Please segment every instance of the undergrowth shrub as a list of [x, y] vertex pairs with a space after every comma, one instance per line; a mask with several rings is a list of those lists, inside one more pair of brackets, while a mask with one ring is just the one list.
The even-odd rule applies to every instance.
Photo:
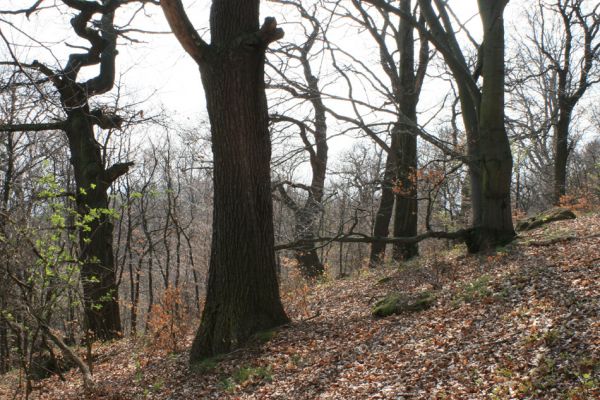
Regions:
[[151, 350], [158, 351], [177, 352], [182, 349], [182, 339], [186, 336], [190, 329], [191, 311], [187, 305], [183, 300], [181, 290], [170, 285], [165, 291], [159, 303], [152, 306], [148, 322], [148, 330], [149, 346]]

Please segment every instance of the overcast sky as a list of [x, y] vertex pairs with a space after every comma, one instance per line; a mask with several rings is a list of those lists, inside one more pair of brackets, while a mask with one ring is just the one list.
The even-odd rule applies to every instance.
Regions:
[[[173, 35], [164, 33], [168, 28], [160, 7], [148, 5], [143, 13], [137, 13], [131, 28], [162, 33], [152, 34], [128, 33], [136, 42], [128, 43], [121, 38], [117, 62], [119, 72], [123, 74], [124, 89], [137, 101], [147, 100], [146, 104], [139, 107], [150, 110], [165, 106], [172, 117], [183, 120], [197, 121], [205, 115], [204, 96], [197, 66], [183, 50]], [[68, 54], [74, 50], [67, 45], [88, 44], [73, 35], [67, 22], [74, 13], [69, 8], [62, 6], [57, 9], [45, 10], [27, 19], [23, 16], [0, 15], [0, 28], [14, 45], [13, 49], [23, 61], [41, 60], [51, 64], [64, 63]], [[275, 15], [286, 32], [285, 41], [304, 40], [298, 33], [298, 15], [294, 12], [285, 11], [269, 2], [262, 1], [262, 16]], [[481, 37], [481, 26], [477, 11], [477, 0], [450, 0], [450, 4], [461, 21], [468, 21], [469, 31], [478, 41]], [[341, 47], [376, 58], [373, 54], [373, 43], [366, 39], [362, 42], [356, 39], [356, 29], [349, 28], [345, 31], [340, 30], [329, 38], [338, 42]], [[207, 29], [210, 4], [210, 0], [184, 0], [190, 19], [208, 41]], [[429, 81], [421, 97], [420, 110], [428, 109], [439, 102], [446, 90], [442, 83]], [[511, 0], [505, 14], [507, 38], [521, 22], [520, 15], [529, 0]], [[35, 0], [1, 0], [0, 9], [17, 9], [32, 4]], [[117, 22], [123, 23], [131, 18], [135, 7], [130, 6], [125, 10], [118, 9]], [[0, 55], [8, 59], [6, 45], [0, 42]], [[37, 46], [21, 32], [26, 33], [40, 42]], [[96, 67], [84, 69], [85, 73], [92, 74], [97, 73]], [[55, 0], [47, 0], [42, 4], [53, 5]], [[16, 29], [6, 25], [7, 21], [15, 25]]]
[[[152, 104], [161, 104], [185, 117], [204, 111], [204, 98], [198, 68], [171, 34], [146, 34], [130, 33], [138, 42], [125, 46], [119, 46], [118, 69], [123, 75], [126, 89], [139, 100], [149, 97]], [[16, 44], [13, 48], [21, 58], [30, 61], [37, 59], [53, 64], [57, 60], [64, 63], [68, 53], [74, 50], [66, 45], [87, 44], [77, 39], [69, 30], [68, 20], [73, 13], [63, 6], [62, 11], [67, 10], [67, 14], [62, 14], [57, 10], [48, 10], [34, 15], [28, 20], [22, 16], [0, 15], [1, 20], [12, 22], [18, 29], [12, 29], [5, 24], [0, 24], [0, 28], [11, 41]], [[169, 31], [160, 7], [148, 5], [143, 15], [138, 13], [131, 28], [159, 32]], [[207, 28], [210, 0], [183, 0], [190, 18], [196, 27], [202, 32]], [[297, 18], [296, 13], [290, 16], [268, 2], [262, 1], [262, 16], [276, 15], [287, 34], [285, 40], [293, 41]], [[476, 0], [453, 0], [453, 7], [462, 19], [466, 20], [476, 14]], [[1, 9], [17, 9], [29, 5], [35, 1], [15, 0], [2, 0]], [[47, 49], [38, 46], [31, 46], [31, 41], [17, 31], [20, 30], [40, 41]], [[121, 22], [128, 21], [133, 12], [120, 10], [116, 19]], [[469, 26], [478, 37], [479, 22], [476, 17]], [[0, 54], [7, 56], [6, 47], [2, 42]], [[84, 72], [94, 74], [92, 67]]]

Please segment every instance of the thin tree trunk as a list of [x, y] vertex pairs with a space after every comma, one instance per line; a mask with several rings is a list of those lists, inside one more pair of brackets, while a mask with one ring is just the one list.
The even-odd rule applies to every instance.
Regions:
[[569, 132], [572, 110], [563, 104], [559, 111], [559, 118], [554, 130], [554, 181], [553, 202], [556, 206], [560, 203], [561, 199], [566, 193], [567, 167], [569, 152], [569, 146], [568, 142]]
[[[389, 227], [394, 205], [394, 196], [393, 187], [396, 176], [396, 154], [395, 153], [388, 153], [385, 167], [384, 176], [382, 183], [380, 203], [375, 218], [373, 232], [373, 237], [387, 237], [389, 234]], [[375, 267], [382, 263], [385, 257], [386, 244], [382, 242], [374, 242], [371, 246], [370, 259], [370, 266]], [[391, 149], [397, 148], [397, 134], [393, 131], [392, 138]]]
[[[399, 124], [399, 133], [397, 161], [397, 178], [399, 187], [395, 195], [395, 208], [393, 228], [393, 236], [398, 237], [409, 237], [416, 236], [417, 232], [418, 205], [417, 198], [417, 137], [408, 124]], [[401, 18], [398, 34], [398, 39], [400, 54], [399, 75], [400, 79], [399, 92], [399, 108], [401, 113], [413, 122], [417, 123], [417, 105], [420, 92], [420, 87], [415, 73], [414, 26]], [[418, 254], [418, 244], [402, 244], [398, 243], [393, 245], [393, 259], [397, 261], [410, 259]], [[411, 0], [402, 0], [399, 7], [407, 13], [411, 13]], [[428, 53], [425, 57], [421, 57], [421, 62], [428, 62]], [[423, 49], [428, 52], [426, 45]], [[418, 67], [423, 69], [423, 64]]]

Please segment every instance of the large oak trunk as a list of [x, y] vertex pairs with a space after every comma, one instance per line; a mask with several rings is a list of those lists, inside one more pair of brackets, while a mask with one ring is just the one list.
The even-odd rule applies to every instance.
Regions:
[[472, 168], [473, 185], [472, 189], [474, 216], [473, 224], [476, 228], [468, 244], [471, 251], [479, 251], [508, 243], [515, 235], [512, 220], [510, 192], [512, 168], [512, 155], [504, 124], [504, 38], [503, 13], [505, 2], [493, 0], [479, 0], [479, 7], [484, 29], [483, 56], [483, 67], [482, 71], [483, 83], [479, 113], [479, 136], [471, 139], [475, 142], [476, 154]]
[[270, 171], [271, 150], [264, 82], [264, 46], [245, 42], [244, 36], [258, 31], [258, 1], [214, 0], [211, 11], [211, 31], [213, 42], [204, 62], [200, 66], [211, 126], [214, 172], [213, 232], [206, 303], [199, 329], [191, 350], [191, 361], [230, 351], [246, 341], [255, 333], [286, 323], [288, 319], [280, 302], [275, 260]]

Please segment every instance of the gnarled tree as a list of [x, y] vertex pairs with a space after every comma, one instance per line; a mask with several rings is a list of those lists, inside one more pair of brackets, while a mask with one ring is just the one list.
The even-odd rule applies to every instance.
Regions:
[[[95, 128], [110, 129], [121, 127], [122, 118], [100, 108], [92, 109], [89, 102], [92, 97], [106, 93], [112, 89], [115, 81], [115, 68], [117, 33], [113, 23], [115, 10], [128, 1], [112, 0], [94, 1], [64, 0], [62, 2], [77, 13], [70, 22], [77, 36], [88, 42], [89, 46], [80, 53], [71, 53], [64, 67], [56, 68], [37, 61], [26, 63], [13, 59], [13, 63], [25, 73], [26, 69], [36, 70], [50, 82], [59, 94], [61, 107], [66, 117], [64, 121], [34, 124], [0, 126], [0, 131], [20, 131], [61, 130], [65, 132], [68, 140], [76, 187], [76, 208], [82, 223], [78, 224], [81, 270], [86, 328], [100, 339], [107, 340], [117, 337], [121, 331], [121, 325], [113, 248], [113, 226], [109, 209], [108, 191], [112, 183], [132, 166], [132, 162], [118, 163], [106, 168], [100, 143], [96, 140]], [[78, 81], [81, 70], [90, 66], [99, 66], [99, 73], [94, 78]], [[32, 9], [19, 11], [28, 15], [35, 11], [41, 2], [37, 2]]]
[[[310, 185], [281, 180], [275, 184], [278, 196], [285, 205], [294, 213], [294, 239], [298, 241], [306, 240], [306, 244], [300, 245], [295, 251], [295, 256], [298, 266], [305, 277], [312, 278], [320, 276], [324, 273], [324, 267], [315, 248], [309, 241], [317, 237], [319, 217], [322, 214], [328, 155], [326, 110], [319, 85], [319, 79], [315, 74], [313, 63], [318, 54], [323, 52], [319, 47], [319, 41], [325, 39], [325, 28], [316, 15], [319, 8], [316, 4], [310, 9], [300, 2], [284, 0], [271, 0], [296, 9], [306, 24], [306, 36], [303, 44], [285, 43], [273, 51], [279, 63], [273, 62], [268, 64], [272, 66], [269, 87], [281, 90], [292, 96], [293, 99], [308, 102], [312, 110], [312, 116], [305, 119], [299, 119], [296, 115], [280, 114], [272, 114], [271, 121], [286, 127], [293, 126], [297, 129], [305, 151], [308, 153], [311, 170]], [[297, 62], [302, 79], [294, 79], [289, 73], [291, 60]], [[297, 199], [290, 195], [290, 189], [300, 189], [306, 193], [304, 199]]]

